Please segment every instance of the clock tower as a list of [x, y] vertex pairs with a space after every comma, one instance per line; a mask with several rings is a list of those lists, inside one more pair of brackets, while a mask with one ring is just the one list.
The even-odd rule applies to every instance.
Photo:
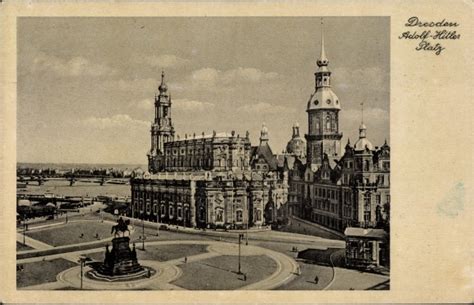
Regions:
[[329, 62], [325, 54], [323, 30], [321, 28], [321, 52], [320, 57], [317, 61], [317, 70], [315, 73], [315, 91], [311, 96], [307, 104], [308, 122], [308, 132], [305, 136], [307, 143], [307, 164], [313, 168], [318, 168], [322, 163], [323, 157], [326, 153], [330, 159], [340, 158], [340, 142], [343, 134], [339, 132], [339, 112], [341, 108], [340, 102], [338, 98], [331, 88], [331, 73], [328, 69]]

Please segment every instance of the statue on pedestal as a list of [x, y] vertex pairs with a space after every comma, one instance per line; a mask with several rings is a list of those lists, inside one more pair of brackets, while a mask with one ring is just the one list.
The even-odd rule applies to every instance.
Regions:
[[[130, 247], [130, 231], [128, 227], [130, 223], [129, 219], [124, 221], [121, 217], [117, 220], [117, 225], [113, 226], [111, 232], [115, 236], [112, 240], [112, 249], [109, 249], [109, 245], [106, 245], [105, 257], [103, 263], [97, 266], [90, 274], [92, 277], [109, 281], [120, 280], [124, 280], [130, 276], [134, 277], [147, 272], [147, 270], [138, 263], [136, 250], [134, 243], [132, 250]], [[126, 236], [126, 232], [128, 232], [128, 236]]]

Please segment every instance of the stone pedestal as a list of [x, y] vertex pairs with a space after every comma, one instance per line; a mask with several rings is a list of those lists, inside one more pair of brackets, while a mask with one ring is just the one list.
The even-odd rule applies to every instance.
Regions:
[[109, 248], [107, 245], [104, 262], [97, 270], [100, 274], [111, 276], [129, 275], [145, 270], [138, 262], [135, 247], [131, 250], [129, 244], [130, 240], [129, 237], [119, 237], [112, 240], [112, 248], [109, 252]]

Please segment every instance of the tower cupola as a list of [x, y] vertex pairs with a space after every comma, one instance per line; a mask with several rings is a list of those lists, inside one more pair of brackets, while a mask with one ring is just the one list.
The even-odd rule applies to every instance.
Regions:
[[268, 142], [269, 139], [268, 134], [268, 129], [265, 123], [263, 123], [262, 126], [260, 136], [260, 144], [262, 144]]
[[161, 82], [158, 88], [160, 93], [160, 94], [164, 94], [167, 93], [168, 89], [168, 88], [165, 82], [165, 75], [164, 71], [162, 71], [161, 76]]

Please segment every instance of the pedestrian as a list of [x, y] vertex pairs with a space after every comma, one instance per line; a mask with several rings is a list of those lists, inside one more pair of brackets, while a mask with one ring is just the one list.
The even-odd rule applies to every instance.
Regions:
[[248, 280], [247, 279], [247, 276], [245, 272], [243, 275], [244, 277], [244, 281]]
[[319, 280], [318, 276], [316, 276], [314, 280], [315, 284], [318, 284]]
[[152, 270], [148, 269], [148, 278], [152, 277], [151, 276], [151, 271]]
[[184, 263], [187, 263], [187, 256], [185, 256], [184, 261]]
[[299, 264], [297, 267], [297, 275], [301, 275], [301, 272]]

